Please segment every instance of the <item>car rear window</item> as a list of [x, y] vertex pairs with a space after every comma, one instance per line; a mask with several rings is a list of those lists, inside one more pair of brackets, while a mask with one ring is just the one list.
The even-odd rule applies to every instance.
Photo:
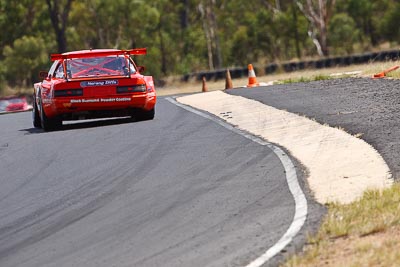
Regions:
[[68, 78], [98, 77], [117, 76], [125, 76], [129, 74], [129, 69], [127, 66], [127, 61], [124, 57], [116, 56], [109, 56], [107, 57], [84, 58], [72, 59], [67, 59], [66, 65]]

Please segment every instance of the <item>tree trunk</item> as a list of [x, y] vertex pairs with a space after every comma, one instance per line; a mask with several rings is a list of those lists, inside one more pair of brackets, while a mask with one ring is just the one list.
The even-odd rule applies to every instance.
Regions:
[[202, 18], [203, 30], [205, 34], [206, 39], [207, 47], [208, 60], [209, 70], [214, 70], [213, 58], [212, 47], [212, 41], [210, 35], [208, 24], [207, 17], [205, 12], [203, 3], [201, 3], [198, 5], [198, 9], [200, 13]]
[[188, 21], [189, 5], [189, 1], [187, 0], [182, 0], [183, 7], [180, 13], [180, 19], [181, 29], [185, 30], [188, 26], [189, 22]]
[[[318, 2], [315, 0], [307, 0], [304, 7], [302, 2], [298, 0], [295, 0], [297, 4], [301, 11], [310, 22], [310, 26], [309, 35], [312, 39], [315, 45], [320, 56], [328, 56], [329, 54], [327, 39], [328, 33], [328, 24], [334, 10], [336, 0], [318, 0]], [[317, 7], [317, 10], [314, 8]]]
[[275, 5], [277, 10], [280, 11], [281, 11], [281, 7], [280, 0], [275, 0]]
[[[69, 13], [71, 8], [72, 0], [67, 0], [64, 6], [60, 8], [59, 3], [61, 1], [55, 0], [46, 0], [49, 12], [52, 25], [55, 32], [58, 49], [58, 53], [64, 53], [67, 49], [67, 40], [65, 35], [68, 18]], [[62, 9], [62, 14], [61, 12]]]
[[297, 58], [301, 59], [300, 42], [299, 37], [298, 26], [298, 19], [297, 14], [294, 3], [292, 6], [292, 11], [294, 27], [294, 32], [295, 42], [296, 52]]
[[217, 69], [221, 68], [222, 64], [222, 58], [221, 54], [220, 43], [218, 34], [218, 30], [216, 17], [214, 11], [215, 0], [211, 0], [209, 1], [208, 12], [208, 18], [210, 22], [209, 28], [210, 32], [210, 36], [212, 41], [212, 46], [214, 57], [214, 65]]
[[201, 15], [203, 24], [203, 29], [205, 33], [207, 44], [208, 55], [209, 69], [213, 70], [216, 68], [221, 68], [222, 64], [222, 56], [218, 34], [218, 30], [216, 17], [214, 12], [215, 0], [206, 0], [206, 5], [202, 2], [198, 5], [198, 9]]
[[161, 58], [161, 70], [164, 75], [167, 75], [167, 61], [166, 56], [167, 52], [165, 50], [164, 40], [162, 30], [162, 20], [160, 17], [160, 23], [158, 29], [159, 36], [160, 40], [160, 44]]

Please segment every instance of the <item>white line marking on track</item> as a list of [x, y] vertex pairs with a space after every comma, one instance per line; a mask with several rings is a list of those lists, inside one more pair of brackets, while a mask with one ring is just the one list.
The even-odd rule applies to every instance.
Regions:
[[308, 206], [306, 198], [299, 184], [295, 168], [289, 156], [280, 148], [262, 139], [242, 131], [223, 121], [213, 116], [207, 114], [188, 106], [181, 104], [171, 97], [167, 97], [166, 100], [186, 110], [213, 121], [217, 123], [225, 128], [245, 137], [261, 145], [266, 146], [271, 149], [280, 160], [285, 169], [288, 186], [295, 202], [295, 213], [291, 225], [282, 237], [271, 247], [263, 254], [251, 262], [245, 267], [260, 267], [277, 254], [284, 249], [287, 245], [291, 243], [293, 239], [301, 229], [305, 222], [308, 210]]

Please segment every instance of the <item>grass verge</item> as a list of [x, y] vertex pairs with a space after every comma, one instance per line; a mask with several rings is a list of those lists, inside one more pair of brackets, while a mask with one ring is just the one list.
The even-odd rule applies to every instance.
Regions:
[[[345, 66], [347, 67], [338, 67], [314, 70], [305, 70], [287, 73], [278, 73], [267, 75], [257, 76], [257, 81], [267, 83], [282, 84], [300, 82], [305, 82], [347, 77], [372, 77], [373, 74], [381, 72], [396, 65], [400, 65], [400, 61], [390, 61], [386, 62], [372, 62], [368, 64]], [[179, 77], [171, 77], [166, 80], [166, 85], [163, 87], [157, 90], [158, 95], [168, 95], [188, 93], [196, 93], [202, 91], [202, 81], [197, 81], [181, 82]], [[220, 90], [225, 89], [225, 80], [218, 80], [216, 81], [207, 81], [207, 87], [209, 91]], [[232, 79], [234, 88], [247, 86], [248, 81], [248, 77], [244, 78]], [[400, 78], [400, 68], [398, 70], [388, 73], [387, 78]]]
[[328, 204], [328, 213], [317, 235], [309, 238], [308, 243], [305, 247], [302, 253], [292, 256], [283, 266], [287, 267], [294, 266], [400, 266], [400, 217], [400, 184], [395, 184], [390, 188], [382, 191], [370, 190], [365, 192], [362, 198], [352, 203], [344, 205], [334, 203]]
[[[291, 78], [282, 80], [275, 82], [278, 84], [287, 84], [292, 83], [305, 82], [316, 81], [325, 80], [334, 79], [334, 76], [319, 74], [314, 76], [308, 77], [304, 77], [302, 76], [298, 78]], [[342, 75], [341, 77], [343, 77]]]

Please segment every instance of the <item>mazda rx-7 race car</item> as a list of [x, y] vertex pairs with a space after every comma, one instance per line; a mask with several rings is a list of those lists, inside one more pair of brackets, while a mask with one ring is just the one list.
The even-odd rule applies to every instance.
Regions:
[[33, 105], [33, 125], [38, 128], [42, 128], [46, 131], [55, 130], [61, 126], [63, 120], [72, 120], [129, 116], [137, 120], [151, 120], [155, 116], [156, 94], [152, 76], [145, 76], [141, 74], [144, 70], [144, 66], [137, 66], [130, 55], [146, 55], [146, 48], [139, 48], [130, 50], [100, 49], [76, 51], [62, 54], [52, 54], [50, 59], [54, 62], [48, 72], [41, 72], [40, 76], [44, 81], [34, 84]]

